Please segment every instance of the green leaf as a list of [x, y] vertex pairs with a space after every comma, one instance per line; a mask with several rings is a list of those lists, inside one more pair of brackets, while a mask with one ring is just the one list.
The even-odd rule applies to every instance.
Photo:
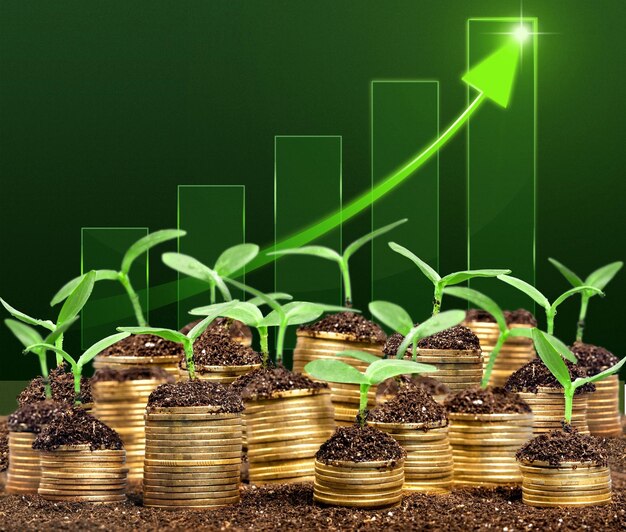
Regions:
[[436, 372], [437, 368], [434, 366], [406, 360], [388, 359], [379, 359], [371, 364], [367, 369], [365, 375], [371, 385], [375, 385], [380, 383], [387, 379], [400, 375], [421, 373], [428, 372]]
[[[83, 279], [86, 274], [84, 274], [73, 279], [68, 282], [55, 294], [50, 303], [50, 306], [55, 306], [59, 303], [67, 298]], [[95, 270], [96, 274], [96, 282], [103, 280], [119, 280], [118, 272], [114, 270]]]
[[77, 364], [76, 362], [66, 351], [51, 344], [45, 343], [39, 343], [27, 347], [23, 352], [27, 353], [31, 352], [37, 354], [42, 350], [51, 351], [56, 353], [62, 356], [72, 367], [72, 368], [76, 368]]
[[[543, 334], [547, 337], [549, 342], [550, 342], [563, 358], [575, 364], [578, 362], [577, 358], [572, 351], [568, 348], [566, 344], [554, 336], [544, 332]], [[525, 328], [529, 331], [531, 329]], [[530, 337], [532, 338], [532, 332]]]
[[1, 298], [0, 297], [0, 302], [4, 307], [13, 317], [22, 322], [31, 325], [37, 326], [41, 326], [49, 330], [54, 330], [55, 324], [48, 320], [41, 320], [33, 318], [18, 310], [13, 307]]
[[473, 278], [480, 278], [497, 277], [501, 275], [505, 275], [511, 273], [511, 270], [501, 269], [480, 269], [478, 270], [468, 270], [451, 273], [442, 278], [442, 282], [444, 286], [458, 284]]
[[82, 280], [70, 294], [61, 308], [57, 320], [57, 327], [62, 324], [76, 317], [87, 302], [93, 290], [94, 285], [96, 281], [96, 272], [93, 270], [84, 275]]
[[574, 272], [561, 263], [555, 259], [549, 257], [549, 261], [563, 276], [573, 287], [580, 286], [584, 284], [592, 284], [590, 283], [584, 283], [580, 277]]
[[195, 341], [214, 320], [218, 317], [224, 315], [223, 313], [239, 304], [239, 300], [233, 300], [227, 302], [211, 305], [212, 309], [202, 321], [194, 326], [188, 333], [187, 336], [190, 340]]
[[[294, 298], [289, 294], [281, 292], [273, 292], [265, 295], [269, 298], [273, 299], [277, 301], [282, 300], [286, 300], [288, 301]], [[246, 302], [254, 305], [258, 307], [268, 303], [260, 297], [253, 297]]]
[[604, 293], [600, 290], [591, 286], [585, 285], [573, 288], [567, 291], [557, 298], [552, 305], [551, 308], [555, 309], [564, 301], [571, 296], [581, 292], [590, 293], [593, 295], [604, 295]]
[[497, 278], [514, 287], [521, 291], [533, 299], [534, 301], [547, 310], [550, 308], [550, 303], [546, 297], [538, 290], [527, 282], [511, 276], [505, 275], [499, 275]]
[[143, 237], [130, 246], [126, 252], [122, 260], [121, 272], [127, 275], [134, 261], [140, 256], [152, 248], [160, 244], [186, 235], [186, 232], [181, 230], [168, 229], [154, 232]]
[[465, 319], [465, 312], [460, 310], [450, 310], [435, 315], [413, 328], [405, 337], [397, 351], [396, 358], [401, 359], [404, 355], [409, 345], [424, 338], [432, 335], [457, 325]]
[[129, 332], [123, 332], [121, 333], [117, 333], [100, 340], [88, 348], [79, 358], [77, 363], [79, 366], [83, 366], [89, 362], [100, 353], [112, 345], [129, 336]]
[[177, 331], [163, 328], [143, 327], [118, 327], [116, 331], [124, 332], [136, 335], [143, 334], [151, 334], [170, 341], [183, 344], [188, 339], [185, 335]]
[[552, 344], [549, 338], [543, 332], [535, 328], [532, 331], [532, 335], [538, 355], [552, 374], [558, 381], [566, 391], [571, 385], [571, 378], [567, 367], [556, 346]]
[[370, 312], [376, 319], [394, 331], [406, 336], [413, 327], [414, 323], [409, 314], [400, 305], [386, 301], [372, 301], [368, 307]]
[[618, 372], [622, 367], [626, 361], [626, 357], [623, 357], [618, 363], [611, 367], [595, 375], [583, 378], [578, 378], [572, 383], [574, 388], [575, 389], [587, 383], [591, 383], [599, 381], [605, 379], [605, 378]]
[[[310, 322], [316, 319], [323, 314], [324, 310], [320, 305], [313, 303], [297, 301], [288, 303], [282, 307], [282, 311], [287, 319], [287, 325], [297, 325]], [[281, 323], [281, 314], [275, 311], [273, 311], [263, 318], [261, 325], [266, 327], [273, 326], [279, 326]]]
[[256, 289], [245, 284], [229, 278], [225, 277], [224, 280], [228, 283], [243, 291], [252, 295], [261, 300], [271, 308], [280, 314], [284, 314], [281, 305], [274, 299], [268, 295]]
[[4, 322], [7, 327], [22, 344], [25, 348], [34, 344], [43, 343], [43, 338], [34, 328], [22, 322], [11, 319], [5, 319]]
[[509, 331], [509, 336], [516, 337], [523, 337], [531, 339], [533, 338], [532, 333], [533, 328], [523, 327], [512, 327]]
[[342, 259], [341, 255], [334, 250], [330, 248], [322, 246], [313, 246], [303, 246], [299, 248], [293, 248], [280, 250], [268, 253], [268, 255], [278, 256], [289, 255], [302, 255], [313, 256], [341, 263]]
[[248, 243], [244, 243], [229, 248], [222, 252], [218, 258], [214, 266], [214, 270], [221, 276], [227, 276], [240, 270], [257, 256], [259, 252], [259, 245]]
[[606, 286], [623, 267], [623, 262], [619, 261], [618, 262], [614, 262], [600, 268], [591, 273], [587, 278], [584, 284], [592, 286], [603, 291]]
[[412, 261], [433, 284], [437, 284], [441, 279], [439, 275], [435, 270], [406, 248], [394, 242], [389, 242], [389, 247], [394, 251], [404, 256]]
[[319, 359], [308, 363], [303, 369], [306, 373], [317, 379], [329, 382], [352, 384], [369, 384], [369, 380], [360, 372], [352, 366], [338, 360], [328, 359]]
[[[222, 316], [240, 321], [249, 326], [257, 327], [263, 318], [263, 315], [256, 305], [254, 305], [247, 302], [239, 302], [237, 305], [222, 311]], [[212, 305], [191, 309], [190, 314], [195, 315], [206, 316], [212, 313], [214, 306]]]
[[343, 260], [347, 263], [350, 257], [363, 246], [375, 238], [384, 234], [403, 224], [409, 220], [404, 218], [375, 230], [354, 241], [346, 247], [343, 253]]
[[44, 342], [47, 343], [54, 343], [61, 336], [78, 320], [79, 316], [74, 316], [74, 317], [62, 323], [55, 328], [55, 330], [51, 332], [45, 337]]
[[356, 359], [364, 362], [370, 364], [379, 360], [380, 360], [380, 357], [368, 352], [352, 350], [343, 351], [337, 352], [334, 354], [339, 357], [347, 357]]
[[216, 285], [219, 289], [225, 300], [231, 300], [231, 294], [224, 282], [217, 272], [202, 263], [193, 257], [183, 254], [175, 252], [167, 252], [162, 255], [162, 261], [171, 268], [179, 272], [212, 285]]
[[486, 311], [493, 316], [501, 332], [506, 331], [508, 327], [506, 321], [503, 311], [495, 301], [479, 291], [466, 287], [445, 287], [444, 293], [467, 300], [469, 302], [474, 306], [478, 307]]
[[345, 312], [360, 313], [362, 312], [358, 309], [351, 307], [342, 306], [338, 305], [334, 305], [316, 302], [311, 302], [321, 308], [323, 312]]

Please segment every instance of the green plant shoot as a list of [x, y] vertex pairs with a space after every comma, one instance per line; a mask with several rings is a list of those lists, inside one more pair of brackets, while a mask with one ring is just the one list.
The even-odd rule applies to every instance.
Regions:
[[468, 280], [475, 278], [482, 278], [495, 277], [506, 274], [511, 273], [509, 269], [489, 269], [467, 270], [455, 272], [442, 277], [429, 265], [418, 257], [408, 249], [394, 242], [389, 242], [390, 249], [411, 260], [434, 286], [433, 305], [432, 316], [440, 312], [444, 289], [447, 286], [459, 284]]
[[[135, 316], [138, 325], [143, 327], [147, 325], [138, 295], [132, 285], [129, 275], [131, 267], [136, 259], [157, 245], [186, 235], [186, 231], [169, 229], [154, 232], [143, 237], [130, 246], [123, 256], [121, 266], [119, 271], [113, 270], [95, 270], [95, 281], [118, 281], [124, 289], [130, 300]], [[49, 305], [54, 306], [66, 299], [73, 290], [83, 280], [84, 274], [67, 282], [55, 295]]]
[[554, 334], [554, 323], [557, 312], [557, 307], [567, 299], [572, 296], [579, 293], [586, 292], [601, 295], [605, 295], [602, 291], [595, 287], [586, 285], [578, 286], [567, 291], [562, 294], [552, 303], [536, 288], [523, 280], [507, 275], [499, 275], [498, 278], [499, 279], [523, 292], [537, 303], [544, 308], [546, 314], [547, 332], [552, 335]]
[[[573, 287], [591, 286], [599, 290], [603, 291], [606, 286], [623, 267], [623, 262], [619, 261], [608, 264], [590, 273], [584, 281], [575, 273], [570, 269], [555, 259], [549, 257], [549, 260]], [[576, 341], [582, 342], [589, 299], [598, 293], [596, 292], [585, 290], [581, 292], [581, 305], [577, 324]]]
[[375, 238], [390, 231], [396, 227], [406, 222], [409, 219], [402, 219], [373, 231], [367, 234], [348, 245], [342, 255], [331, 248], [320, 246], [304, 246], [299, 248], [285, 249], [267, 254], [279, 256], [288, 255], [305, 255], [318, 257], [336, 262], [339, 266], [343, 281], [344, 297], [346, 307], [351, 307], [353, 303], [351, 281], [348, 262], [352, 255], [366, 244]]
[[50, 350], [60, 355], [63, 359], [69, 363], [74, 379], [75, 402], [80, 405], [81, 379], [84, 366], [92, 360], [97, 355], [105, 349], [128, 336], [128, 333], [116, 333], [97, 342], [90, 347], [76, 360], [72, 357], [64, 350], [54, 345], [43, 343], [32, 345], [26, 348], [25, 352], [37, 352], [41, 350]]
[[436, 367], [407, 360], [387, 359], [377, 359], [372, 361], [373, 354], [357, 351], [337, 353], [341, 356], [350, 356], [366, 362], [371, 362], [364, 373], [361, 372], [352, 366], [339, 360], [329, 359], [321, 359], [310, 362], [305, 366], [305, 372], [315, 378], [329, 382], [359, 385], [360, 399], [358, 420], [361, 426], [365, 426], [365, 417], [367, 406], [367, 396], [371, 386], [377, 385], [387, 379], [406, 374], [412, 374], [437, 371]]
[[[397, 350], [396, 357], [398, 359], [404, 358], [407, 348], [412, 343], [416, 343], [422, 339], [437, 333], [460, 324], [465, 319], [465, 312], [460, 310], [450, 310], [435, 315], [418, 325], [412, 328], [407, 334]], [[417, 354], [415, 350], [413, 352], [413, 360], [416, 360]]]

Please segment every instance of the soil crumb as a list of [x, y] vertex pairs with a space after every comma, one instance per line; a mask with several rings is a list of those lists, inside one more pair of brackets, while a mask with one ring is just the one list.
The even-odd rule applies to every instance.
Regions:
[[589, 375], [595, 375], [605, 370], [619, 362], [619, 358], [605, 348], [581, 342], [575, 342], [570, 348], [578, 360], [578, 365], [585, 367]]
[[195, 379], [190, 381], [182, 381], [172, 384], [163, 384], [157, 387], [150, 395], [148, 401], [148, 407], [174, 407], [197, 406], [207, 406], [216, 407], [216, 412], [231, 413], [240, 413], [244, 408], [242, 400], [236, 390], [229, 386], [225, 386], [220, 383], [203, 380]]
[[480, 343], [478, 338], [469, 328], [459, 325], [440, 332], [428, 337], [424, 338], [418, 342], [418, 348], [427, 349], [458, 350], [480, 350]]
[[298, 330], [307, 332], [313, 334], [323, 332], [328, 332], [349, 335], [354, 337], [357, 341], [375, 344], [383, 344], [386, 339], [386, 335], [380, 326], [364, 317], [360, 314], [352, 312], [340, 312], [342, 313], [331, 314], [312, 324], [301, 326]]
[[122, 382], [138, 380], [155, 380], [172, 383], [176, 380], [174, 377], [162, 368], [156, 367], [134, 367], [122, 370], [105, 367], [97, 370], [92, 378], [92, 383], [104, 381], [111, 381]]
[[259, 368], [252, 371], [234, 381], [231, 386], [240, 393], [243, 398], [250, 400], [269, 398], [276, 392], [295, 390], [320, 390], [329, 388], [327, 383], [315, 381], [299, 373], [296, 373], [287, 369], [284, 366], [280, 365], [275, 367]]
[[375, 408], [368, 413], [367, 420], [388, 423], [411, 423], [442, 424], [447, 425], [447, 418], [445, 408], [441, 405], [434, 401], [431, 395], [421, 387], [409, 385], [400, 388], [395, 398]]
[[44, 425], [50, 422], [53, 418], [69, 408], [66, 403], [61, 403], [49, 400], [39, 402], [26, 404], [18, 409], [8, 416], [8, 427], [11, 432], [21, 432], [40, 433]]
[[[75, 404], [74, 377], [66, 363], [53, 369], [49, 373], [49, 381], [51, 390], [52, 400], [70, 405]], [[17, 400], [19, 406], [32, 403], [46, 400], [45, 385], [43, 378], [39, 376], [29, 382], [25, 389], [18, 395]], [[81, 403], [86, 404], [93, 403], [90, 378], [83, 376], [81, 378], [81, 389], [79, 398]]]
[[144, 334], [132, 335], [125, 338], [114, 344], [99, 354], [99, 356], [107, 357], [112, 356], [128, 356], [147, 357], [170, 356], [177, 356], [182, 357], [184, 353], [182, 345], [159, 337], [154, 335]]
[[326, 464], [336, 461], [366, 462], [371, 461], [396, 461], [406, 456], [405, 450], [388, 434], [372, 427], [354, 425], [347, 427], [340, 427], [336, 429], [334, 434], [322, 445], [316, 455], [317, 460]]
[[[539, 387], [562, 389], [562, 386], [545, 365], [539, 358], [535, 358], [516, 371], [509, 377], [504, 386], [507, 391], [514, 392], [522, 392], [537, 393]], [[587, 375], [585, 368], [566, 361], [565, 362], [570, 374], [572, 381], [580, 377], [586, 377]], [[595, 385], [591, 382], [577, 388], [576, 395], [595, 391]]]
[[509, 392], [503, 388], [499, 387], [489, 387], [486, 389], [476, 387], [460, 391], [445, 400], [445, 406], [449, 412], [454, 413], [485, 414], [494, 414], [515, 413], [526, 414], [531, 412], [531, 408], [517, 393]]

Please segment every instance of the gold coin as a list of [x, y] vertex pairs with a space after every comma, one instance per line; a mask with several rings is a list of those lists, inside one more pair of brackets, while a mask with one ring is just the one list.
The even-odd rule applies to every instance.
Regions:
[[47, 494], [40, 493], [44, 499], [51, 501], [66, 502], [94, 502], [105, 503], [122, 502], [126, 500], [126, 494], [88, 495], [64, 495], [51, 493]]
[[196, 499], [191, 500], [185, 499], [152, 498], [151, 496], [144, 496], [143, 503], [144, 506], [157, 507], [176, 507], [199, 508], [219, 508], [226, 505], [238, 503], [240, 499], [239, 494], [225, 498], [214, 499], [216, 498]]
[[195, 491], [185, 492], [149, 491], [144, 494], [144, 500], [149, 499], [153, 500], [166, 499], [174, 500], [177, 499], [186, 499], [191, 500], [195, 499], [216, 500], [226, 498], [239, 497], [239, 488], [233, 488], [233, 489], [221, 491], [207, 491], [199, 492]]

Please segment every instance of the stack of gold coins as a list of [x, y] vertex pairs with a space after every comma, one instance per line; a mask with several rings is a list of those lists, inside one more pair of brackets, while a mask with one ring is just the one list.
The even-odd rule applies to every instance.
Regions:
[[93, 362], [94, 369], [108, 368], [120, 370], [139, 367], [155, 367], [163, 369], [176, 378], [178, 378], [179, 372], [179, 365], [180, 357], [176, 355], [146, 356], [126, 356], [118, 355], [104, 356], [101, 354], [96, 356]]
[[594, 383], [596, 388], [595, 392], [589, 394], [587, 405], [587, 422], [591, 434], [596, 436], [611, 437], [621, 436], [623, 433], [620, 416], [619, 407], [619, 389], [620, 387], [618, 375], [613, 375]]
[[143, 495], [144, 506], [171, 508], [217, 508], [240, 502], [239, 490], [241, 463], [242, 437], [241, 413], [219, 413], [216, 408], [208, 406], [189, 406], [185, 407], [148, 407], [146, 411], [146, 452], [144, 464]]
[[41, 451], [41, 481], [37, 492], [46, 500], [62, 502], [80, 502], [113, 503], [125, 500], [125, 493], [127, 486], [127, 470], [125, 466], [125, 450], [91, 450], [89, 445], [62, 446], [54, 451]]
[[418, 491], [428, 493], [446, 493], [451, 490], [453, 479], [453, 463], [452, 448], [449, 442], [447, 425], [445, 421], [432, 423], [388, 423], [368, 421], [368, 424], [391, 435], [405, 450], [407, 454], [404, 465], [404, 482], [403, 489], [407, 491]]
[[[518, 394], [531, 408], [533, 412], [533, 434], [536, 435], [562, 429], [562, 423], [564, 419], [565, 407], [565, 402], [562, 388], [557, 388], [539, 387], [537, 393], [523, 392], [518, 392]], [[572, 413], [571, 425], [577, 429], [581, 434], [589, 434], [589, 429], [587, 421], [587, 403], [589, 394], [574, 394]]]
[[[304, 372], [305, 365], [313, 360], [326, 359], [339, 360], [348, 364], [363, 372], [369, 364], [353, 358], [336, 356], [342, 351], [351, 350], [364, 351], [383, 358], [382, 344], [359, 342], [353, 337], [345, 334], [318, 332], [313, 335], [306, 331], [297, 331], [297, 342], [294, 352], [293, 372]], [[354, 425], [359, 408], [360, 394], [359, 385], [331, 383], [331, 399], [335, 407], [335, 419], [338, 425]], [[368, 395], [368, 406], [374, 406], [376, 401], [376, 386], [371, 386]]]
[[314, 465], [315, 455], [319, 448], [332, 434], [334, 430], [333, 407], [328, 389], [320, 390], [294, 390], [275, 393], [272, 398], [250, 401], [246, 400], [244, 415], [247, 441], [250, 483], [258, 484], [299, 482], [312, 480], [314, 475]]
[[610, 504], [612, 500], [611, 475], [608, 467], [589, 463], [573, 462], [565, 462], [553, 467], [546, 462], [524, 462], [520, 463], [522, 478], [522, 499], [525, 504], [537, 507], [568, 507], [591, 506]]
[[10, 431], [8, 439], [9, 447], [9, 464], [7, 475], [6, 491], [9, 493], [21, 494], [30, 493], [37, 493], [41, 476], [40, 451], [31, 449], [36, 436], [33, 432], [16, 432]]
[[[195, 377], [202, 380], [208, 380], [221, 383], [226, 385], [230, 384], [240, 377], [252, 371], [261, 367], [261, 364], [253, 364], [249, 365], [227, 366], [211, 366], [195, 365]], [[183, 361], [179, 370], [179, 381], [189, 380], [189, 374], [186, 365]]]
[[329, 505], [362, 508], [379, 508], [392, 506], [401, 502], [404, 479], [404, 458], [397, 461], [360, 462], [335, 462], [328, 464], [315, 460], [314, 501]]
[[437, 367], [439, 371], [431, 373], [426, 372], [421, 375], [434, 378], [447, 386], [452, 394], [464, 389], [472, 387], [480, 386], [483, 373], [483, 358], [480, 350], [458, 350], [426, 349], [418, 348], [417, 358], [417, 362], [433, 365]]
[[520, 413], [488, 414], [451, 413], [447, 414], [450, 422], [449, 432], [450, 442], [453, 448], [454, 470], [454, 486], [491, 486], [519, 484], [522, 480], [518, 464], [515, 457], [516, 451], [532, 437], [533, 415]]

